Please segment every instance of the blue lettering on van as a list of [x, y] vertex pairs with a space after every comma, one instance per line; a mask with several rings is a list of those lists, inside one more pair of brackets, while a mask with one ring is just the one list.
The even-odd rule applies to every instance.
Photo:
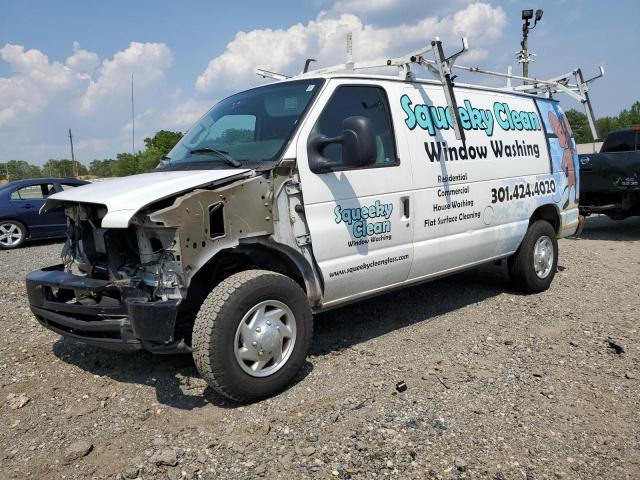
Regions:
[[336, 224], [343, 223], [350, 226], [354, 238], [361, 238], [391, 232], [391, 224], [390, 217], [393, 210], [393, 204], [389, 203], [382, 203], [377, 199], [372, 205], [352, 208], [344, 208], [340, 205], [336, 205], [334, 211]]
[[[480, 109], [473, 106], [471, 102], [467, 99], [464, 104], [458, 107], [458, 111], [461, 125], [464, 130], [482, 130], [489, 138], [493, 135], [495, 124], [505, 131], [513, 130], [520, 131], [541, 131], [541, 123], [537, 113], [532, 111], [521, 111], [511, 110], [506, 102], [495, 102], [492, 109]], [[432, 106], [424, 104], [413, 105], [408, 95], [404, 94], [400, 99], [400, 104], [406, 116], [404, 120], [407, 127], [412, 131], [417, 126], [428, 132], [431, 136], [435, 136], [437, 131], [453, 129], [453, 119], [448, 107]]]

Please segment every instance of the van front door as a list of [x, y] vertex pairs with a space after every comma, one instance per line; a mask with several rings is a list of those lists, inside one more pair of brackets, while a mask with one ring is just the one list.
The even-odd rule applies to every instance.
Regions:
[[[358, 83], [328, 85], [301, 130], [297, 147], [297, 155], [306, 217], [310, 232], [313, 254], [322, 275], [324, 284], [324, 305], [362, 296], [405, 281], [409, 274], [413, 251], [412, 243], [413, 221], [411, 210], [411, 170], [405, 142], [398, 142], [394, 133], [394, 120], [385, 89], [377, 85]], [[313, 132], [328, 137], [336, 137], [342, 134], [343, 120], [353, 116], [365, 116], [372, 122], [376, 143], [376, 162], [372, 165], [356, 168], [345, 166], [340, 144], [330, 144], [320, 152], [330, 164], [329, 171], [312, 172], [308, 161], [309, 137]]]

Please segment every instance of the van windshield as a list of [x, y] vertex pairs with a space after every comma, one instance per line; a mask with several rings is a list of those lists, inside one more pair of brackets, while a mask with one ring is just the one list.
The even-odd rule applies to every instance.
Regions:
[[161, 162], [158, 169], [204, 168], [219, 168], [223, 166], [246, 167], [257, 168], [256, 163], [270, 162], [278, 160], [300, 120], [316, 94], [320, 89], [323, 79], [311, 79], [269, 85], [242, 92], [227, 98], [218, 103], [193, 126]]

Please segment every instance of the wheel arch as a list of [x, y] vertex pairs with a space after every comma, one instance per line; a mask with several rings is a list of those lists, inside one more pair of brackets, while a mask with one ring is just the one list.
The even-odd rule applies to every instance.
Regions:
[[539, 206], [532, 214], [529, 220], [529, 225], [531, 225], [538, 220], [544, 220], [549, 222], [552, 226], [557, 235], [560, 231], [561, 223], [560, 213], [557, 205], [553, 204], [544, 204], [546, 205]]
[[236, 246], [220, 250], [213, 256], [194, 274], [189, 285], [186, 298], [182, 303], [178, 320], [176, 324], [176, 338], [186, 338], [190, 342], [190, 331], [198, 309], [210, 291], [227, 278], [232, 275], [241, 271], [254, 269], [271, 271], [282, 274], [290, 278], [302, 288], [308, 298], [310, 305], [316, 305], [321, 299], [321, 290], [313, 269], [302, 255], [291, 248], [260, 237], [244, 239]]

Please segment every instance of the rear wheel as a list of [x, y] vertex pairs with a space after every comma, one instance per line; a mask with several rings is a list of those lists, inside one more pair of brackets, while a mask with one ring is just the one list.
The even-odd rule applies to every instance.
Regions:
[[509, 268], [510, 276], [516, 287], [526, 292], [536, 293], [548, 289], [555, 275], [558, 258], [558, 247], [555, 230], [548, 221], [539, 220], [530, 225], [524, 238], [518, 250], [509, 260]]
[[305, 292], [292, 279], [277, 273], [258, 270], [249, 270], [232, 275], [214, 288], [204, 301], [196, 318], [193, 333], [194, 361], [200, 373], [210, 386], [219, 393], [237, 402], [246, 403], [270, 396], [285, 388], [297, 374], [303, 365], [308, 351], [312, 333], [312, 315]]
[[12, 220], [0, 221], [0, 249], [13, 249], [22, 246], [26, 240], [27, 234], [26, 227], [20, 222]]

